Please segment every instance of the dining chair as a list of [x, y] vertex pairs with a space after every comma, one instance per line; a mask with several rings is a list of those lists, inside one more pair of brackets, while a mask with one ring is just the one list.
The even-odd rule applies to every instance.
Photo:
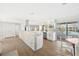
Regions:
[[70, 52], [71, 55], [73, 55], [73, 48], [71, 44], [62, 39], [62, 37], [60, 37], [61, 47], [61, 52], [62, 54], [63, 50], [65, 50], [69, 52]]
[[67, 37], [70, 38], [77, 38], [78, 39], [77, 43], [78, 42], [75, 46], [76, 57], [77, 56], [79, 55], [79, 35], [71, 35]]

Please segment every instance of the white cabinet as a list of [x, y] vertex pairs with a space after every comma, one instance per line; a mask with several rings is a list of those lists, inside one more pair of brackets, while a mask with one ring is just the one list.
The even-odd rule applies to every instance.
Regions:
[[53, 41], [55, 41], [57, 39], [56, 32], [49, 31], [48, 33], [47, 31], [47, 39]]
[[49, 31], [48, 33], [47, 31], [47, 39], [49, 40], [53, 40], [53, 32]]
[[42, 49], [43, 43], [43, 33], [41, 32], [37, 32], [36, 37], [36, 50], [40, 49], [41, 47]]
[[42, 48], [43, 44], [43, 36], [42, 32], [36, 31], [37, 32], [33, 31], [23, 31], [25, 32], [21, 32], [19, 35], [19, 36], [30, 48], [34, 51], [38, 50], [38, 49]]

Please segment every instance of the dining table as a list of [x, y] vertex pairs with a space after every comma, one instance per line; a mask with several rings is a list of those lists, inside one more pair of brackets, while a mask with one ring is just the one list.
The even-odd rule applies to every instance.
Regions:
[[72, 43], [73, 51], [73, 55], [76, 56], [77, 54], [77, 50], [76, 49], [79, 42], [79, 38], [67, 38], [66, 41], [70, 43], [71, 45]]

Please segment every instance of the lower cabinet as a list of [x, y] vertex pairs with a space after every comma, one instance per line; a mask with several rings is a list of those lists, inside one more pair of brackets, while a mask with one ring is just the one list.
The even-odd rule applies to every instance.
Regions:
[[36, 51], [41, 48], [42, 48], [43, 44], [43, 33], [38, 31], [39, 32], [29, 31], [30, 32], [25, 31], [21, 33], [20, 32], [19, 36], [30, 48], [34, 51]]
[[52, 32], [51, 31], [47, 32], [47, 39], [53, 41], [55, 41], [57, 39], [56, 32]]

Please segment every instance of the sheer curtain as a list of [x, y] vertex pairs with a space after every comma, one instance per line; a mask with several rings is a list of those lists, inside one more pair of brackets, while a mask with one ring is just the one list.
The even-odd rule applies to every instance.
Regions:
[[2, 38], [14, 36], [19, 33], [20, 27], [20, 25], [15, 23], [2, 22], [0, 22], [0, 36], [1, 40]]

